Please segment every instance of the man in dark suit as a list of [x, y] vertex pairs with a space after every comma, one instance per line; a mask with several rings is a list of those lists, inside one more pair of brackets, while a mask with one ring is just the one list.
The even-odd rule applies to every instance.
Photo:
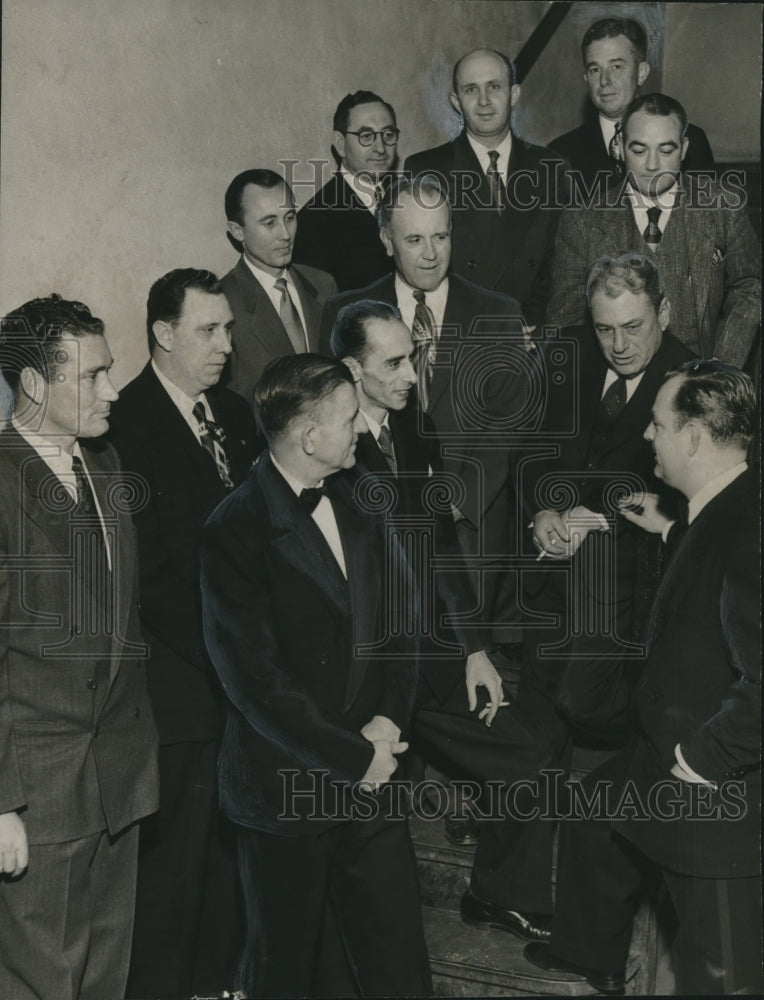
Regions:
[[247, 904], [248, 937], [235, 985], [249, 996], [426, 996], [431, 990], [413, 854], [404, 815], [388, 798], [397, 755], [402, 752], [416, 685], [416, 644], [395, 630], [398, 609], [384, 604], [394, 582], [406, 587], [407, 571], [398, 547], [385, 541], [381, 521], [360, 505], [354, 451], [361, 422], [353, 381], [345, 365], [311, 355], [278, 359], [269, 365], [255, 392], [256, 409], [270, 445], [245, 482], [220, 505], [205, 526], [202, 545], [202, 580], [206, 644], [231, 703], [219, 766], [221, 802], [228, 816], [239, 826], [240, 874]]
[[[657, 576], [656, 553], [640, 547], [641, 533], [616, 517], [615, 496], [653, 483], [651, 453], [641, 435], [658, 385], [669, 368], [691, 355], [666, 332], [671, 308], [661, 291], [660, 274], [651, 259], [634, 254], [600, 261], [591, 272], [588, 288], [593, 329], [568, 330], [545, 344], [540, 362], [546, 375], [546, 401], [536, 455], [525, 457], [519, 483], [540, 566], [523, 574], [524, 605], [533, 617], [525, 627], [526, 655], [521, 671], [517, 705], [554, 746], [556, 768], [569, 769], [572, 735], [611, 745], [621, 740], [628, 725], [628, 686], [641, 650], [636, 645], [647, 610], [651, 583]], [[498, 891], [538, 927], [548, 926], [552, 908], [552, 820], [507, 824], [504, 843], [497, 843], [491, 892]], [[625, 671], [617, 670], [622, 658], [630, 665]]]
[[[647, 37], [643, 26], [634, 19], [609, 17], [593, 22], [585, 33], [581, 45], [585, 79], [591, 100], [584, 124], [552, 141], [549, 146], [567, 159], [574, 174], [583, 181], [572, 179], [571, 187], [572, 197], [585, 197], [585, 190], [592, 191], [598, 183], [620, 174], [622, 163], [618, 134], [623, 114], [649, 75], [651, 68], [647, 60]], [[683, 171], [713, 171], [715, 166], [713, 155], [705, 132], [689, 122], [686, 131], [687, 153], [682, 165]]]
[[534, 326], [543, 320], [549, 292], [549, 271], [562, 194], [560, 188], [563, 160], [550, 150], [527, 143], [511, 131], [511, 112], [520, 95], [510, 60], [500, 52], [480, 49], [463, 56], [454, 67], [451, 103], [464, 119], [465, 129], [455, 140], [408, 157], [404, 169], [414, 174], [435, 173], [447, 184], [453, 211], [453, 270], [491, 290], [511, 295], [521, 303], [526, 320]]
[[[689, 502], [684, 524], [669, 525], [654, 496], [642, 498], [643, 512], [626, 513], [630, 520], [665, 535], [672, 555], [654, 600], [647, 631], [647, 658], [637, 700], [639, 724], [635, 739], [622, 753], [588, 776], [590, 787], [608, 787], [607, 812], [597, 820], [564, 824], [554, 920], [550, 945], [528, 945], [527, 958], [546, 969], [578, 973], [603, 992], [622, 991], [635, 902], [647, 858], [663, 877], [678, 918], [675, 963], [677, 994], [692, 995], [762, 994], [762, 946], [760, 852], [761, 667], [758, 482], [746, 466], [746, 454], [756, 427], [756, 398], [750, 379], [740, 371], [717, 361], [697, 361], [672, 369], [658, 392], [645, 436], [654, 451], [656, 477], [678, 490]], [[628, 807], [618, 806], [625, 787], [631, 788]]]
[[136, 556], [133, 529], [123, 495], [142, 486], [121, 473], [115, 451], [101, 439], [117, 394], [108, 376], [112, 361], [102, 324], [84, 304], [52, 296], [27, 302], [1, 322], [0, 368], [14, 395], [13, 420], [0, 436], [0, 747], [0, 988], [0, 995], [10, 1000], [52, 996], [64, 1000], [116, 1000], [124, 996], [133, 920], [139, 821], [157, 806], [156, 735], [142, 662], [145, 652], [138, 625]]
[[[421, 661], [421, 679], [412, 728], [413, 747], [426, 759], [474, 779], [505, 783], [532, 780], [551, 755], [543, 734], [532, 731], [516, 710], [504, 700], [502, 676], [486, 655], [487, 637], [479, 619], [475, 621], [476, 598], [459, 563], [459, 548], [452, 518], [442, 499], [454, 485], [442, 476], [438, 440], [430, 418], [419, 410], [412, 389], [417, 380], [412, 363], [415, 344], [396, 307], [379, 301], [363, 300], [343, 307], [334, 326], [331, 341], [333, 353], [344, 361], [354, 377], [361, 411], [368, 429], [360, 432], [356, 452], [357, 462], [393, 488], [394, 498], [386, 515], [395, 531], [429, 537], [430, 558], [414, 567], [430, 610], [426, 649]], [[492, 837], [499, 820], [483, 824], [473, 866], [480, 873], [484, 855], [492, 857]], [[462, 810], [457, 796], [453, 813], [446, 815], [446, 836], [453, 842], [465, 843]], [[527, 940], [534, 939], [534, 931], [517, 916], [511, 929]], [[479, 706], [478, 687], [486, 688], [487, 702]], [[465, 906], [470, 913], [474, 903], [470, 897]], [[422, 536], [420, 554], [426, 549]]]
[[687, 120], [683, 107], [672, 98], [659, 94], [638, 96], [628, 107], [623, 118], [625, 180], [607, 190], [605, 198], [588, 207], [569, 207], [563, 212], [556, 243], [548, 323], [563, 326], [580, 324], [585, 312], [585, 284], [590, 269], [598, 258], [630, 249], [653, 255], [661, 270], [666, 294], [672, 306], [671, 332], [696, 355], [719, 358], [740, 367], [745, 364], [760, 325], [761, 267], [759, 245], [746, 212], [743, 190], [722, 188], [714, 182], [699, 184], [679, 172], [689, 146], [685, 131]]
[[391, 271], [391, 263], [379, 239], [376, 212], [384, 178], [394, 168], [399, 132], [393, 107], [373, 92], [360, 90], [344, 97], [335, 110], [333, 125], [333, 151], [338, 161], [338, 171], [298, 212], [293, 258], [297, 263], [310, 265], [330, 273], [341, 291], [364, 287]]
[[362, 299], [374, 299], [396, 305], [417, 343], [418, 399], [433, 423], [444, 452], [444, 470], [462, 484], [461, 496], [454, 505], [459, 539], [466, 555], [472, 558], [473, 583], [485, 621], [493, 627], [496, 642], [517, 641], [512, 625], [516, 612], [501, 568], [488, 565], [516, 552], [517, 540], [512, 537], [508, 492], [509, 464], [509, 435], [533, 419], [532, 403], [529, 399], [529, 362], [520, 307], [515, 300], [475, 285], [456, 274], [448, 274], [451, 255], [450, 207], [437, 179], [424, 176], [413, 180], [405, 178], [391, 186], [377, 212], [381, 238], [395, 264], [395, 273], [362, 290], [341, 294], [327, 303], [321, 325], [321, 353], [330, 353], [329, 336], [340, 307]]
[[282, 177], [270, 170], [252, 169], [237, 175], [226, 190], [225, 205], [229, 240], [242, 252], [239, 263], [223, 277], [221, 283], [234, 315], [233, 352], [223, 378], [225, 383], [251, 403], [255, 383], [270, 360], [281, 356], [317, 350], [320, 317], [325, 301], [337, 291], [336, 283], [329, 274], [311, 267], [291, 265], [296, 227], [296, 208], [291, 190]]
[[239, 396], [217, 385], [231, 350], [232, 313], [215, 274], [180, 268], [154, 282], [147, 301], [147, 326], [151, 359], [140, 374], [125, 387], [112, 411], [111, 438], [125, 468], [141, 476], [148, 493], [134, 516], [139, 546], [141, 624], [149, 649], [147, 679], [160, 737], [159, 761], [161, 782], [160, 812], [142, 828], [133, 951], [127, 996], [187, 997], [196, 992], [221, 991], [231, 985], [242, 934], [232, 833], [223, 829], [217, 806], [216, 759], [223, 728], [224, 697], [203, 645], [198, 554], [202, 524], [219, 502], [244, 479], [257, 451], [253, 412]]

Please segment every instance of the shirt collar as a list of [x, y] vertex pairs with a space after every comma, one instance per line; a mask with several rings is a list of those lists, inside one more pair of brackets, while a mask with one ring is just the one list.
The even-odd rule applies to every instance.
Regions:
[[692, 523], [706, 505], [719, 494], [747, 469], [747, 462], [743, 461], [710, 481], [695, 494], [688, 502], [688, 524]]
[[601, 114], [599, 114], [599, 124], [605, 144], [608, 148], [619, 123], [607, 118]]
[[655, 199], [651, 199], [636, 189], [629, 183], [626, 189], [626, 196], [634, 209], [640, 209], [645, 210], [650, 207], [657, 206], [663, 211], [671, 211], [675, 206], [680, 189], [678, 179], [675, 179], [671, 187], [661, 194]]
[[209, 414], [209, 408], [203, 392], [194, 397], [189, 396], [160, 370], [152, 357], [151, 365], [154, 372], [163, 387], [173, 402], [183, 415], [188, 419], [193, 415], [193, 408], [198, 401], [202, 402], [206, 412]]
[[389, 411], [386, 411], [383, 419], [380, 423], [362, 409], [360, 411], [366, 422], [369, 429], [376, 441], [378, 441], [381, 429], [383, 426], [389, 428]]
[[356, 175], [349, 172], [343, 163], [339, 171], [345, 182], [353, 191], [365, 207], [370, 210], [375, 210], [377, 202], [376, 195], [376, 185], [368, 181], [362, 179]]
[[[424, 291], [427, 304], [434, 314], [442, 313], [445, 309], [448, 293], [449, 280], [447, 276], [437, 288], [431, 291]], [[396, 300], [399, 304], [403, 301], [410, 300], [415, 303], [414, 296], [415, 289], [404, 280], [396, 270], [395, 279], [395, 286]]]
[[242, 258], [253, 275], [266, 291], [270, 294], [274, 291], [275, 284], [280, 278], [284, 278], [288, 284], [294, 287], [294, 283], [291, 278], [289, 267], [283, 268], [277, 277], [253, 263], [245, 254], [242, 254]]
[[[467, 133], [467, 138], [485, 173], [490, 164], [490, 160], [488, 155], [489, 149], [480, 143]], [[512, 140], [512, 134], [510, 130], [504, 140], [496, 146], [490, 148], [495, 149], [499, 156], [499, 163], [503, 165], [508, 163], [511, 154]], [[501, 173], [503, 168], [499, 168]]]

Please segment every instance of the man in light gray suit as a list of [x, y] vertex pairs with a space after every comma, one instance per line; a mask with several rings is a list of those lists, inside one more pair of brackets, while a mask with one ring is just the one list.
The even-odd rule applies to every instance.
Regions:
[[719, 184], [701, 176], [693, 178], [679, 174], [688, 146], [686, 113], [678, 101], [661, 94], [649, 94], [635, 98], [623, 115], [625, 179], [609, 188], [605, 202], [564, 210], [556, 239], [547, 323], [562, 327], [578, 325], [584, 320], [586, 305], [585, 290], [588, 273], [598, 259], [632, 250], [653, 255], [663, 275], [665, 295], [672, 304], [670, 332], [696, 354], [705, 358], [715, 357], [737, 367], [745, 366], [760, 324], [761, 269], [760, 248], [745, 209], [745, 193], [733, 175], [722, 176]]
[[238, 264], [224, 276], [221, 282], [235, 318], [233, 333], [233, 353], [222, 381], [252, 404], [254, 387], [267, 364], [278, 357], [318, 350], [319, 326], [324, 304], [337, 290], [336, 282], [328, 273], [308, 266], [291, 265], [297, 223], [296, 208], [290, 187], [279, 174], [267, 169], [250, 169], [236, 176], [225, 193], [228, 238], [242, 252]]
[[0, 433], [0, 995], [6, 1000], [54, 997], [58, 1000], [117, 1000], [124, 996], [132, 932], [138, 843], [137, 821], [157, 809], [156, 732], [147, 693], [137, 606], [136, 548], [127, 504], [140, 500], [142, 483], [121, 473], [115, 450], [102, 439], [116, 392], [108, 375], [112, 360], [102, 324], [86, 306], [54, 296], [29, 302], [1, 321], [0, 368], [15, 398], [11, 423]]

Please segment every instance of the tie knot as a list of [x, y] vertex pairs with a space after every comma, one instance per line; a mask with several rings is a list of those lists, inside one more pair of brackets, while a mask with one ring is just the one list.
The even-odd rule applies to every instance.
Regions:
[[308, 512], [312, 514], [322, 498], [327, 495], [325, 485], [314, 487], [304, 488], [299, 495], [299, 502]]
[[285, 277], [281, 277], [275, 280], [274, 286], [281, 294], [287, 292], [287, 282]]
[[206, 413], [203, 405], [201, 401], [197, 401], [193, 407], [192, 414], [201, 425], [206, 425], [207, 421]]
[[649, 222], [656, 225], [660, 217], [662, 210], [656, 206], [652, 206], [647, 209], [647, 217]]
[[424, 291], [418, 289], [413, 291], [413, 296], [418, 304], [426, 306], [426, 296]]
[[497, 167], [499, 156], [498, 150], [489, 150], [487, 154], [490, 162], [490, 166], [495, 169]]

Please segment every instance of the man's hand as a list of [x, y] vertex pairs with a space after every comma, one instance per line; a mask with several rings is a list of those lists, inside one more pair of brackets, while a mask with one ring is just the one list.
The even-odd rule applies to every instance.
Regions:
[[625, 519], [638, 526], [647, 532], [661, 534], [666, 526], [670, 523], [670, 519], [659, 509], [659, 498], [657, 494], [651, 493], [634, 493], [623, 498], [619, 503], [620, 513]]
[[23, 822], [16, 812], [0, 813], [0, 873], [9, 875], [12, 877], [20, 875], [28, 866], [28, 845], [26, 832]]
[[392, 742], [385, 740], [373, 741], [374, 749], [374, 756], [365, 774], [361, 780], [360, 784], [369, 788], [374, 791], [378, 790], [379, 786], [388, 781], [399, 765], [394, 756], [405, 752], [408, 748], [408, 742]]
[[361, 729], [361, 735], [366, 738], [369, 742], [375, 743], [379, 741], [386, 741], [392, 743], [398, 742], [400, 735], [400, 728], [387, 717], [376, 715]]
[[545, 556], [559, 559], [573, 557], [591, 530], [606, 530], [606, 525], [600, 517], [584, 506], [578, 506], [562, 513], [550, 510], [542, 510], [535, 515], [533, 523], [533, 543], [539, 552], [539, 559]]
[[485, 719], [485, 725], [489, 728], [500, 706], [509, 704], [503, 698], [503, 691], [501, 677], [484, 651], [478, 651], [469, 655], [466, 662], [465, 678], [470, 712], [474, 711], [477, 706], [477, 686], [484, 686], [487, 690], [490, 699], [478, 716], [480, 720]]

